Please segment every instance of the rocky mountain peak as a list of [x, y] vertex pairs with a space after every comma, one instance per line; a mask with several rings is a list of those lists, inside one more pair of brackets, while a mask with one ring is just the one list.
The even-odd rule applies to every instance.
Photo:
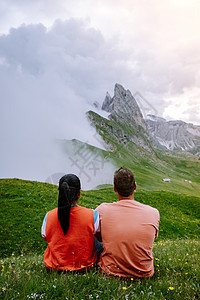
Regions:
[[135, 99], [129, 90], [125, 90], [123, 86], [119, 84], [116, 84], [114, 88], [114, 95], [111, 99], [111, 97], [107, 91], [107, 93], [104, 101], [102, 107], [102, 109], [106, 111], [111, 113], [111, 114], [110, 118], [115, 117], [118, 119], [122, 119], [125, 123], [130, 125], [131, 126], [135, 125], [135, 124], [139, 125], [146, 131], [148, 131], [147, 126], [143, 118], [142, 114], [138, 105]]

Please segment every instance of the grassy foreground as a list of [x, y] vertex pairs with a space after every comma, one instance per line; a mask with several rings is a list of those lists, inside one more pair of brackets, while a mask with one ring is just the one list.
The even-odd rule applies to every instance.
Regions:
[[26, 256], [22, 254], [19, 256], [12, 256], [1, 260], [1, 295], [2, 299], [199, 299], [199, 285], [200, 281], [198, 256], [200, 251], [200, 243], [194, 240], [180, 240], [168, 241], [156, 243], [154, 247], [155, 269], [155, 275], [150, 279], [131, 279], [127, 281], [119, 278], [107, 278], [101, 274], [95, 269], [84, 274], [63, 274], [59, 275], [56, 273], [47, 274], [44, 265], [42, 255], [38, 255]]
[[[75, 274], [71, 273], [59, 275], [55, 273], [47, 274], [43, 261], [43, 253], [47, 245], [40, 236], [40, 230], [43, 218], [47, 211], [57, 206], [58, 187], [49, 184], [13, 179], [0, 180], [0, 194], [1, 198], [0, 205], [0, 230], [1, 238], [0, 255], [1, 259], [0, 288], [0, 299], [7, 299], [198, 299], [200, 295], [199, 291], [200, 275], [199, 263], [200, 243], [199, 238], [200, 198], [191, 196], [164, 191], [150, 191], [138, 190], [135, 195], [135, 200], [151, 205], [159, 210], [161, 217], [159, 237], [154, 244], [154, 259], [155, 273], [152, 279], [135, 279], [125, 280], [121, 278], [106, 277], [95, 269], [84, 274]], [[117, 200], [112, 188], [106, 188], [99, 190], [82, 192], [79, 205], [94, 208], [103, 202], [112, 202]]]

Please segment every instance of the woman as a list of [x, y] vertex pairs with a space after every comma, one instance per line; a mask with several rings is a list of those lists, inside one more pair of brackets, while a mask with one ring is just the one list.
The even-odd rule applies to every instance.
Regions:
[[85, 269], [92, 266], [97, 259], [97, 257], [94, 240], [94, 236], [99, 226], [99, 216], [97, 211], [95, 210], [85, 208], [78, 205], [78, 201], [80, 197], [80, 191], [81, 187], [79, 178], [73, 174], [67, 174], [60, 179], [59, 186], [58, 207], [48, 212], [44, 219], [41, 231], [43, 239], [47, 241], [48, 246], [44, 254], [44, 261], [47, 268], [53, 270], [71, 271]]

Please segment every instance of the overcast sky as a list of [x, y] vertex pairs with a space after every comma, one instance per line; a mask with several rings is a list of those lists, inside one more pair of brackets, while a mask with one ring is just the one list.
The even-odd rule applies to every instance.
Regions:
[[[112, 97], [115, 83], [120, 83], [134, 95], [138, 91], [146, 100], [146, 104], [157, 114], [168, 119], [178, 119], [200, 125], [200, 0], [154, 0], [148, 1], [138, 0], [94, 0], [72, 0], [36, 0], [32, 1], [22, 0], [0, 0], [0, 79], [1, 107], [0, 114], [1, 152], [1, 170], [0, 177], [11, 176], [17, 176], [21, 167], [26, 165], [25, 161], [30, 163], [30, 156], [34, 157], [29, 169], [33, 169], [40, 157], [45, 165], [45, 153], [49, 147], [47, 142], [53, 138], [63, 138], [70, 139], [75, 138], [98, 145], [93, 132], [84, 116], [85, 111], [91, 109], [94, 101], [102, 103], [107, 90]], [[59, 173], [60, 169], [56, 163], [54, 167], [46, 170], [41, 179], [54, 170]], [[38, 170], [32, 171], [35, 176], [20, 172], [21, 177], [38, 178]], [[46, 158], [46, 165], [50, 162]], [[21, 159], [15, 158], [21, 155]]]

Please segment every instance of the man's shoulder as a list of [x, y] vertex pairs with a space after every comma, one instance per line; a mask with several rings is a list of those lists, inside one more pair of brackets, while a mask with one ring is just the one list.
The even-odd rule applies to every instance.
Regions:
[[149, 208], [150, 209], [153, 211], [155, 212], [153, 213], [159, 214], [159, 213], [158, 209], [149, 205], [147, 205]]
[[100, 208], [107, 207], [111, 205], [113, 205], [113, 203], [108, 203], [104, 202], [100, 204], [96, 209], [97, 210]]
[[151, 206], [146, 204], [142, 204], [142, 205], [144, 208], [145, 209], [149, 211], [151, 211], [155, 213], [155, 214], [159, 214], [159, 213], [158, 209], [155, 208]]
[[116, 202], [110, 203], [104, 203], [106, 202], [102, 203], [95, 209], [99, 212], [105, 209], [108, 209], [110, 207], [112, 207], [115, 203]]
[[144, 214], [146, 214], [146, 216], [150, 216], [149, 217], [154, 219], [155, 221], [159, 221], [160, 219], [160, 215], [158, 209], [155, 208], [149, 205], [144, 205], [143, 203], [144, 207]]

